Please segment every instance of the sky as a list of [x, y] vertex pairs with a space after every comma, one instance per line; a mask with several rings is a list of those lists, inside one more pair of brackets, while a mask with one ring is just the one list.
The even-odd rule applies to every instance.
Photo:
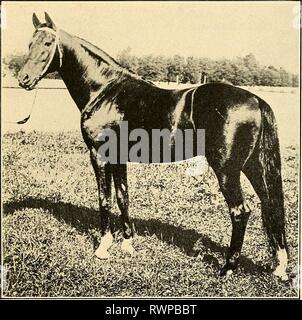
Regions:
[[2, 34], [2, 56], [13, 53], [27, 53], [28, 44], [34, 30], [32, 23], [32, 13], [36, 12], [40, 20], [44, 20], [44, 11], [47, 11], [54, 21], [57, 27], [87, 40], [96, 45], [114, 57], [122, 50], [131, 47], [132, 53], [140, 56], [146, 54], [179, 55], [214, 58], [231, 58], [253, 53], [262, 65], [273, 65], [277, 67], [283, 67], [288, 71], [299, 74], [299, 35], [300, 29], [297, 25], [299, 2], [293, 1], [282, 2], [270, 1], [243, 1], [229, 2], [225, 1], [171, 2], [89, 2], [61, 1], [49, 2], [45, 1], [33, 2], [2, 2], [1, 14]]

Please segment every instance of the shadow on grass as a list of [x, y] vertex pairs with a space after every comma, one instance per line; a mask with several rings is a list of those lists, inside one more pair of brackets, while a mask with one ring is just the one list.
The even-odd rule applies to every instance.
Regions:
[[[146, 220], [137, 218], [132, 218], [135, 228], [137, 234], [142, 236], [155, 234], [159, 239], [169, 244], [176, 245], [189, 256], [196, 256], [199, 252], [203, 254], [203, 261], [219, 269], [221, 266], [218, 260], [213, 254], [214, 253], [224, 256], [227, 250], [227, 247], [213, 241], [209, 237], [191, 229], [186, 229], [180, 226], [176, 226], [154, 219], [150, 219]], [[95, 229], [99, 229], [100, 219], [98, 211], [93, 209], [62, 202], [54, 202], [51, 200], [43, 199], [29, 198], [27, 199], [3, 204], [3, 211], [4, 215], [8, 214], [12, 214], [17, 210], [28, 208], [40, 208], [48, 211], [57, 219], [64, 222], [77, 229], [79, 232], [91, 234], [88, 230]], [[266, 271], [266, 268], [255, 264], [252, 260], [242, 256], [240, 262], [240, 266], [244, 271], [252, 274]], [[111, 222], [115, 229], [120, 227], [120, 220], [118, 216], [111, 214]], [[205, 248], [206, 253], [194, 249], [194, 244], [198, 242], [200, 248]], [[95, 236], [93, 240], [95, 247], [99, 244]]]

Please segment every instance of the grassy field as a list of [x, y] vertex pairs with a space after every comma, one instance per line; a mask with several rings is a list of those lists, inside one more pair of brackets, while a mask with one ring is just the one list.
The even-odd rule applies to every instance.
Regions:
[[129, 165], [130, 212], [136, 231], [134, 242], [136, 253], [134, 257], [127, 256], [120, 249], [121, 238], [117, 206], [112, 213], [115, 241], [110, 251], [112, 257], [107, 261], [100, 261], [92, 255], [100, 238], [96, 183], [85, 145], [77, 132], [54, 133], [5, 133], [2, 141], [3, 169], [2, 195], [3, 199], [3, 255], [7, 278], [7, 287], [4, 293], [8, 297], [23, 296], [93, 296], [97, 297], [126, 296], [137, 297], [156, 296], [210, 297], [267, 296], [292, 297], [297, 295], [296, 279], [298, 259], [298, 147], [294, 144], [282, 148], [283, 173], [288, 241], [291, 256], [289, 266], [291, 281], [284, 283], [271, 275], [271, 260], [260, 216], [259, 201], [243, 176], [243, 185], [247, 200], [254, 209], [249, 221], [239, 272], [228, 278], [219, 278], [219, 267], [223, 264], [225, 252], [229, 243], [231, 228], [228, 211], [212, 171], [208, 167], [203, 175], [195, 177], [186, 174], [188, 163], [173, 165]]

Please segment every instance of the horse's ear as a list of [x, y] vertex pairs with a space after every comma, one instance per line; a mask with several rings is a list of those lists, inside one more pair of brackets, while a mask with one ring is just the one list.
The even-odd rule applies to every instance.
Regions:
[[47, 26], [55, 30], [56, 30], [56, 27], [54, 23], [50, 17], [47, 12], [44, 12], [45, 16], [45, 20], [47, 24]]
[[38, 27], [41, 23], [35, 13], [33, 13], [32, 19], [34, 27], [37, 29]]

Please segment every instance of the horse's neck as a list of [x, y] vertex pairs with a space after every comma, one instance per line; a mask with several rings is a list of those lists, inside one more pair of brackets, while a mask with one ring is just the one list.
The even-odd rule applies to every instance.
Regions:
[[62, 30], [60, 33], [60, 44], [63, 55], [63, 62], [60, 70], [60, 74], [68, 89], [79, 109], [81, 111], [88, 105], [111, 83], [115, 81], [120, 81], [123, 76], [123, 71], [114, 60], [104, 53], [85, 41], [76, 37], [72, 36]]

